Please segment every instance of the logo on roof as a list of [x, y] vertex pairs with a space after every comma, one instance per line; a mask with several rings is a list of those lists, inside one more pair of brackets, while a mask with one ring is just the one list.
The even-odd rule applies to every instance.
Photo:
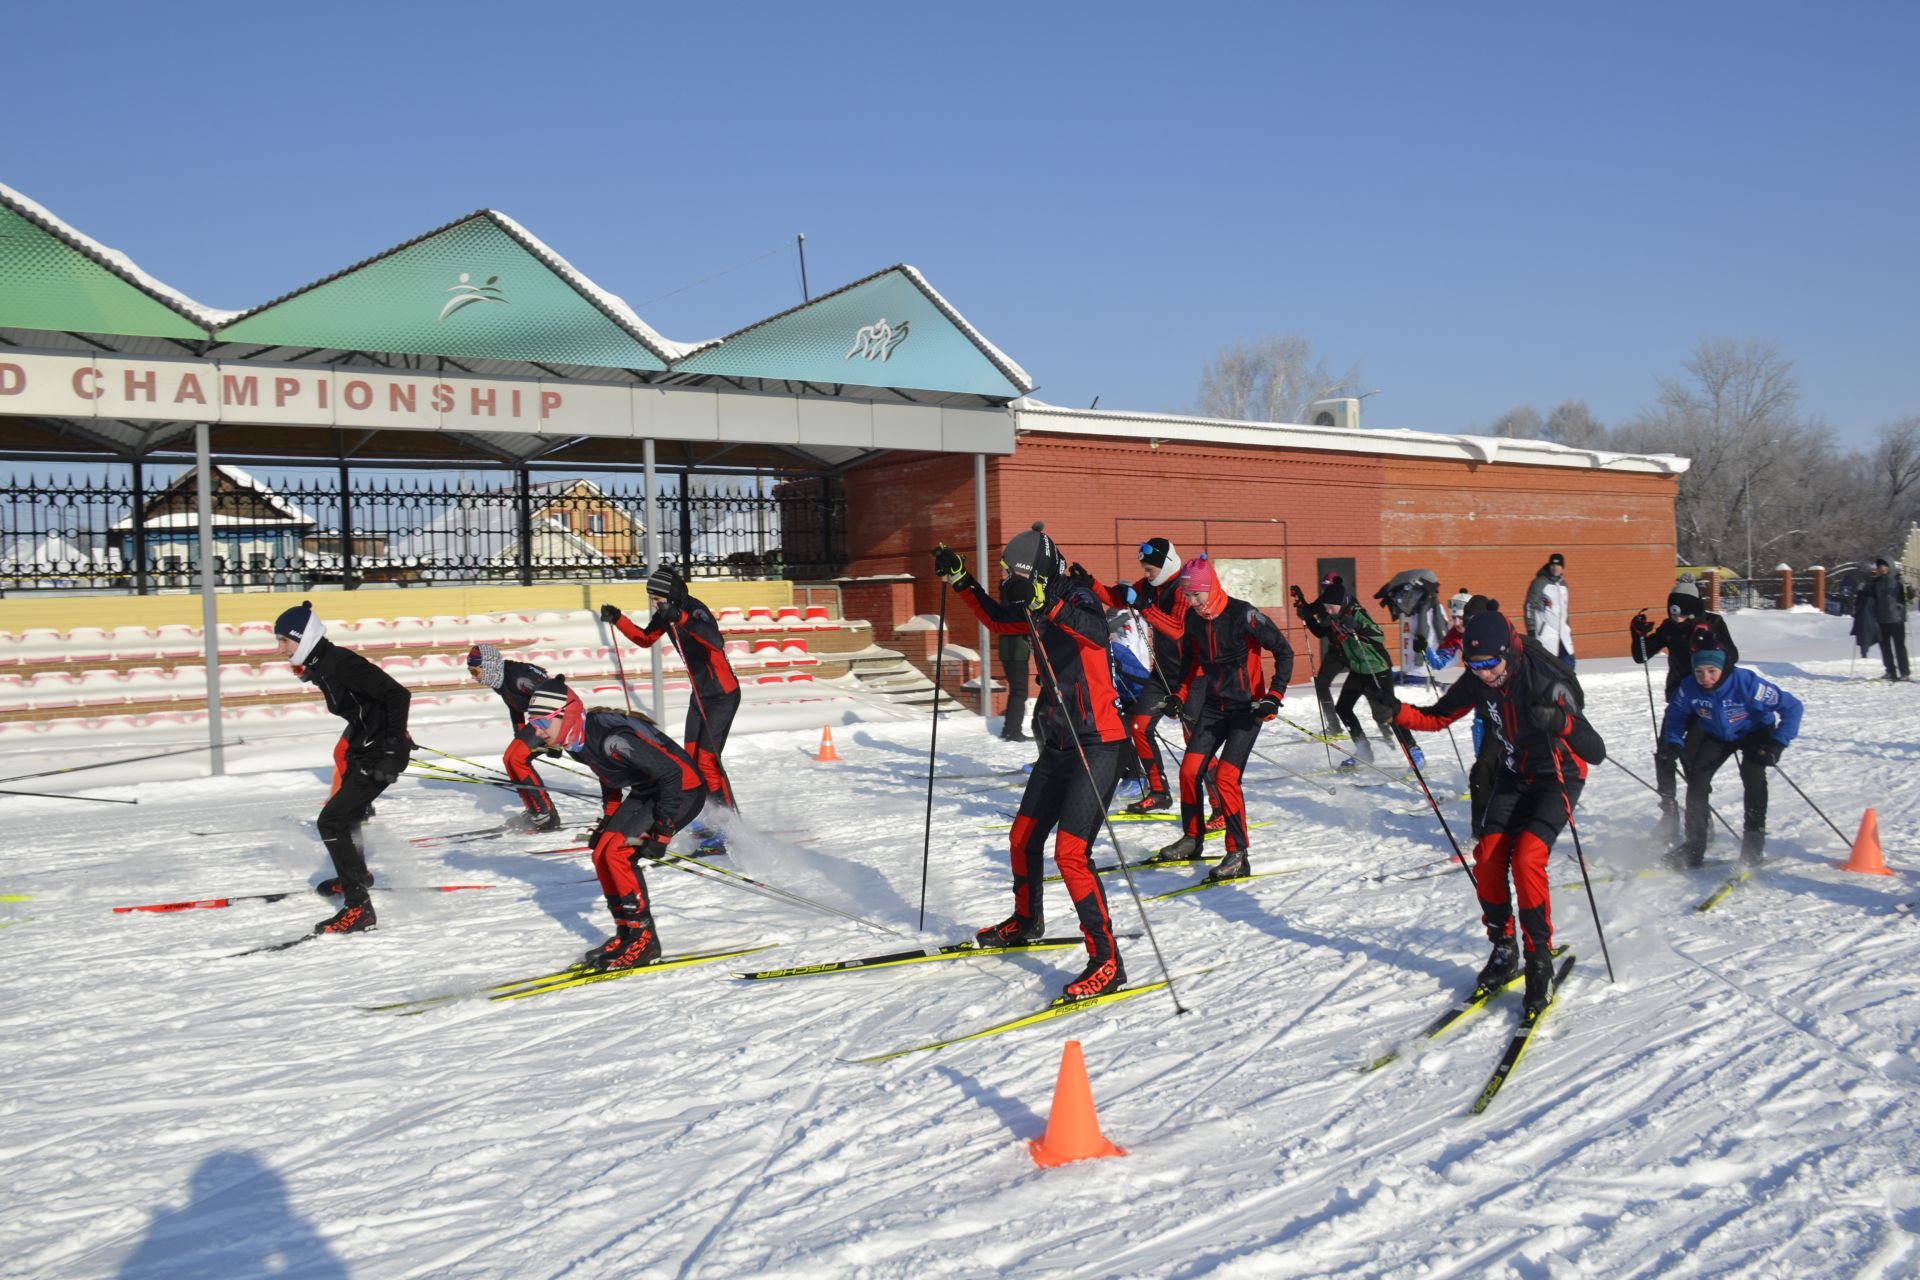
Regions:
[[470, 273], [462, 272], [458, 278], [459, 283], [447, 290], [453, 297], [449, 298], [441, 310], [438, 319], [442, 322], [470, 304], [484, 302], [511, 305], [497, 286], [498, 275], [489, 276], [483, 285], [472, 285]]
[[869, 361], [878, 360], [884, 362], [890, 359], [891, 352], [909, 336], [909, 322], [903, 321], [896, 330], [883, 316], [873, 324], [861, 327], [857, 332], [854, 345], [842, 359], [849, 359], [860, 356]]

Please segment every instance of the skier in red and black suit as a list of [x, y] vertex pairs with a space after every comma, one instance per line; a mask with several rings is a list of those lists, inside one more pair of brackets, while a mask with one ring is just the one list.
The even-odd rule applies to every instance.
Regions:
[[[1065, 1000], [1084, 999], [1120, 988], [1126, 980], [1103, 888], [1090, 863], [1089, 852], [1114, 793], [1126, 735], [1111, 674], [1105, 613], [1091, 589], [1069, 584], [1065, 559], [1038, 522], [1012, 539], [1004, 550], [1001, 600], [989, 595], [968, 571], [960, 554], [942, 544], [934, 553], [934, 569], [954, 587], [980, 621], [995, 634], [1036, 633], [1042, 656], [1035, 734], [1041, 749], [1025, 788], [1010, 836], [1010, 859], [1014, 880], [1014, 914], [975, 935], [981, 945], [1004, 945], [1043, 937], [1044, 854], [1048, 835], [1057, 828], [1053, 854], [1077, 913], [1090, 958], [1084, 971], [1063, 989]], [[1022, 594], [1021, 604], [1003, 602]]]
[[[1216, 780], [1225, 819], [1226, 855], [1209, 871], [1209, 881], [1249, 876], [1248, 841], [1241, 775], [1262, 723], [1277, 716], [1294, 669], [1294, 652], [1277, 625], [1251, 603], [1230, 597], [1204, 554], [1188, 563], [1178, 580], [1186, 603], [1183, 649], [1185, 660], [1180, 682], [1169, 702], [1169, 714], [1181, 714], [1187, 698], [1197, 698], [1202, 706], [1180, 767], [1183, 836], [1154, 854], [1155, 861], [1182, 861], [1200, 857], [1203, 849], [1203, 810], [1200, 797], [1200, 776], [1214, 755], [1219, 754]], [[1274, 678], [1270, 685], [1263, 674], [1262, 649], [1274, 655]], [[1207, 679], [1203, 693], [1196, 693], [1202, 675]]]
[[334, 753], [335, 771], [332, 791], [315, 822], [336, 872], [317, 887], [323, 895], [341, 894], [342, 910], [315, 926], [314, 932], [345, 933], [372, 929], [378, 922], [369, 897], [374, 878], [367, 866], [359, 832], [374, 800], [406, 770], [413, 745], [408, 732], [410, 692], [364, 657], [324, 639], [325, 627], [307, 601], [280, 614], [274, 628], [280, 651], [300, 678], [322, 691], [328, 711], [347, 721]]
[[471, 678], [498, 693], [508, 710], [515, 734], [503, 757], [507, 777], [520, 786], [523, 811], [507, 822], [507, 829], [519, 832], [547, 832], [559, 829], [561, 822], [555, 804], [531, 762], [532, 756], [546, 751], [534, 733], [524, 725], [529, 696], [539, 687], [556, 678], [538, 666], [504, 658], [496, 646], [481, 643], [470, 648], [466, 659]]
[[591, 837], [594, 867], [616, 926], [616, 935], [583, 956], [584, 966], [605, 972], [651, 964], [661, 953], [641, 861], [663, 856], [674, 835], [694, 819], [704, 805], [708, 789], [692, 758], [644, 713], [585, 707], [563, 682], [552, 681], [535, 691], [529, 699], [527, 726], [547, 745], [561, 749], [592, 769], [601, 782], [604, 815]]
[[1393, 723], [1408, 730], [1438, 731], [1479, 707], [1498, 758], [1482, 835], [1474, 846], [1475, 876], [1484, 924], [1494, 948], [1478, 980], [1490, 986], [1502, 986], [1522, 969], [1515, 941], [1514, 899], [1525, 949], [1526, 1009], [1531, 1015], [1543, 1010], [1551, 997], [1551, 903], [1546, 869], [1551, 845], [1570, 819], [1589, 767], [1605, 760], [1605, 744], [1582, 714], [1583, 695], [1572, 670], [1530, 637], [1517, 637], [1505, 616], [1489, 608], [1465, 623], [1463, 657], [1471, 675], [1453, 684], [1431, 708], [1399, 704]]
[[[1703, 624], [1709, 641], [1704, 647], [1723, 653], [1728, 669], [1738, 662], [1739, 652], [1721, 614], [1707, 610], [1693, 582], [1679, 581], [1667, 598], [1667, 617], [1655, 626], [1641, 609], [1629, 625], [1634, 662], [1644, 664], [1664, 648], [1669, 656], [1663, 704], [1670, 703], [1682, 683], [1691, 675], [1696, 633]], [[1678, 763], [1669, 753], [1659, 751], [1656, 732], [1655, 781], [1661, 809], [1654, 836], [1663, 849], [1678, 842], [1680, 833], [1680, 809], [1677, 797]]]
[[650, 575], [647, 586], [653, 613], [644, 627], [637, 626], [612, 604], [603, 604], [600, 616], [637, 645], [649, 648], [664, 635], [670, 635], [686, 663], [692, 686], [683, 739], [686, 751], [694, 758], [710, 792], [729, 809], [737, 808], [730, 782], [720, 758], [741, 700], [740, 686], [724, 650], [724, 641], [713, 613], [703, 602], [687, 594], [686, 584], [674, 569], [663, 565]]
[[[1179, 590], [1178, 578], [1183, 562], [1168, 538], [1151, 538], [1139, 547], [1139, 561], [1145, 576], [1131, 584], [1093, 584], [1094, 592], [1108, 608], [1132, 608], [1153, 630], [1153, 676], [1122, 712], [1135, 754], [1146, 770], [1146, 792], [1139, 800], [1125, 807], [1127, 812], [1145, 814], [1173, 806], [1156, 730], [1159, 720], [1167, 713], [1167, 699], [1185, 666], [1182, 650], [1186, 604]], [[1183, 736], [1190, 736], [1197, 721], [1199, 697], [1205, 695], [1203, 676], [1183, 718]], [[1206, 780], [1216, 816], [1221, 810], [1211, 771]]]

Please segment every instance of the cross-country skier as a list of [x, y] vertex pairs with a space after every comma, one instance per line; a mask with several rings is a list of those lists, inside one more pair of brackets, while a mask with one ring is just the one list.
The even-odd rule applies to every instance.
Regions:
[[[734, 793], [720, 758], [741, 699], [739, 682], [726, 655], [718, 623], [707, 605], [688, 594], [685, 582], [673, 568], [662, 565], [650, 575], [647, 586], [652, 614], [644, 627], [637, 626], [611, 603], [601, 605], [600, 616], [637, 645], [649, 648], [664, 635], [670, 636], [683, 656], [692, 686], [683, 739], [685, 750], [694, 758], [711, 794], [728, 809], [737, 809]], [[716, 838], [712, 832], [704, 834], [709, 844]]]
[[[1151, 629], [1138, 614], [1111, 608], [1106, 614], [1110, 638], [1108, 647], [1116, 693], [1124, 706], [1133, 705], [1153, 681]], [[1122, 751], [1117, 795], [1129, 795], [1141, 801], [1148, 793], [1145, 763], [1134, 751]], [[1079, 583], [1070, 570], [1070, 578]]]
[[[1200, 780], [1216, 753], [1220, 758], [1215, 774], [1225, 825], [1225, 855], [1208, 873], [1210, 882], [1250, 876], [1245, 806], [1240, 778], [1262, 724], [1278, 714], [1293, 672], [1294, 652], [1278, 626], [1254, 605], [1229, 595], [1204, 554], [1186, 564], [1179, 582], [1187, 606], [1182, 647], [1185, 657], [1180, 683], [1168, 701], [1168, 714], [1182, 714], [1185, 699], [1199, 697], [1201, 710], [1181, 763], [1182, 836], [1153, 855], [1158, 862], [1200, 858], [1204, 839]], [[1261, 650], [1273, 656], [1273, 680], [1266, 680]], [[1204, 694], [1195, 695], [1199, 676], [1207, 678]]]
[[[1010, 635], [1031, 630], [1038, 636], [1040, 687], [1036, 735], [1041, 750], [1026, 785], [1009, 839], [1015, 910], [1009, 918], [975, 934], [981, 945], [1001, 945], [1043, 937], [1044, 850], [1049, 833], [1055, 830], [1054, 857], [1073, 903], [1089, 953], [1085, 970], [1063, 988], [1066, 1000], [1084, 999], [1120, 988], [1126, 979], [1103, 888], [1090, 863], [1089, 852], [1113, 795], [1126, 736], [1111, 676], [1105, 615], [1092, 590], [1068, 583], [1066, 561], [1040, 522], [1013, 537], [1002, 554], [1003, 583], [1000, 600], [988, 594], [968, 571], [961, 554], [942, 544], [933, 554], [934, 567], [991, 632]], [[1024, 590], [1021, 604], [1004, 602]]]
[[1710, 836], [1710, 796], [1713, 776], [1731, 755], [1740, 755], [1739, 771], [1744, 788], [1744, 820], [1741, 861], [1757, 866], [1764, 857], [1768, 786], [1766, 773], [1796, 737], [1804, 709], [1801, 701], [1751, 670], [1734, 666], [1733, 654], [1712, 647], [1712, 627], [1699, 621], [1688, 643], [1693, 670], [1670, 697], [1662, 724], [1660, 756], [1670, 768], [1677, 764], [1688, 777], [1684, 840], [1667, 855], [1672, 864], [1691, 867], [1702, 865]]
[[507, 708], [515, 734], [502, 759], [509, 779], [521, 786], [518, 792], [524, 810], [507, 821], [507, 829], [518, 832], [547, 832], [559, 829], [561, 821], [552, 797], [531, 762], [533, 755], [545, 753], [537, 736], [525, 727], [525, 713], [530, 695], [549, 680], [558, 679], [539, 666], [504, 658], [496, 646], [481, 643], [470, 648], [466, 660], [471, 679], [497, 692]]
[[1391, 725], [1394, 705], [1392, 664], [1381, 629], [1336, 576], [1311, 607], [1296, 603], [1296, 611], [1310, 632], [1328, 641], [1328, 654], [1338, 654], [1342, 665], [1348, 673], [1331, 714], [1345, 726], [1351, 738], [1352, 757], [1340, 766], [1353, 769], [1357, 762], [1373, 762], [1372, 746], [1354, 711], [1355, 704], [1364, 694], [1374, 719], [1384, 735], [1396, 736], [1418, 766], [1425, 761], [1409, 735]]
[[[1695, 583], [1680, 580], [1667, 598], [1667, 617], [1655, 626], [1641, 609], [1629, 623], [1633, 660], [1643, 665], [1664, 648], [1669, 655], [1662, 703], [1669, 702], [1692, 669], [1693, 649], [1697, 636], [1710, 649], [1725, 653], [1728, 665], [1738, 661], [1739, 652], [1721, 614], [1706, 610]], [[1677, 798], [1677, 765], [1675, 759], [1659, 749], [1656, 740], [1655, 773], [1661, 813], [1655, 831], [1655, 842], [1664, 849], [1671, 848], [1680, 837], [1680, 810]]]
[[[1146, 768], [1147, 793], [1125, 808], [1128, 813], [1144, 814], [1172, 807], [1173, 802], [1161, 754], [1157, 726], [1166, 712], [1166, 701], [1186, 664], [1181, 649], [1186, 605], [1179, 591], [1178, 576], [1184, 563], [1169, 539], [1154, 537], [1141, 544], [1138, 553], [1143, 577], [1130, 584], [1094, 585], [1094, 591], [1109, 608], [1128, 608], [1151, 628], [1153, 639], [1149, 665], [1151, 678], [1123, 708], [1134, 754]], [[1196, 684], [1187, 701], [1188, 710], [1181, 720], [1184, 736], [1191, 735], [1205, 691], [1202, 683]], [[1211, 822], [1219, 815], [1219, 800], [1210, 771], [1205, 784], [1213, 801]]]
[[1528, 629], [1547, 651], [1570, 668], [1576, 665], [1570, 618], [1570, 597], [1564, 575], [1565, 559], [1560, 552], [1550, 555], [1530, 584], [1525, 601], [1524, 612]]
[[1537, 1015], [1551, 999], [1551, 902], [1546, 870], [1551, 844], [1570, 820], [1589, 766], [1605, 760], [1605, 744], [1582, 715], [1583, 696], [1572, 671], [1530, 637], [1518, 642], [1508, 619], [1490, 608], [1467, 620], [1463, 656], [1471, 676], [1454, 683], [1431, 708], [1401, 704], [1394, 716], [1398, 727], [1426, 732], [1439, 731], [1477, 707], [1483, 710], [1498, 759], [1483, 835], [1474, 845], [1474, 871], [1485, 929], [1494, 947], [1478, 979], [1489, 986], [1503, 985], [1522, 969], [1519, 949], [1515, 945], [1515, 899], [1525, 953], [1526, 1011]]
[[318, 887], [322, 895], [341, 894], [342, 910], [316, 925], [314, 932], [347, 933], [372, 929], [378, 921], [369, 897], [373, 877], [366, 864], [360, 837], [360, 827], [373, 802], [407, 768], [412, 748], [408, 727], [410, 692], [362, 656], [325, 640], [325, 627], [307, 600], [281, 614], [273, 627], [280, 651], [301, 678], [322, 691], [328, 710], [347, 721], [334, 753], [335, 774], [332, 793], [320, 813], [316, 824], [336, 873]]
[[1296, 585], [1291, 588], [1294, 612], [1319, 643], [1320, 657], [1314, 677], [1315, 692], [1325, 736], [1336, 739], [1342, 736], [1341, 721], [1335, 709], [1332, 682], [1348, 669], [1339, 646], [1324, 627], [1324, 610], [1319, 602], [1330, 593], [1348, 594], [1345, 582], [1339, 574], [1329, 572], [1323, 576], [1314, 600], [1310, 602]]
[[528, 701], [527, 724], [543, 744], [563, 750], [592, 770], [601, 782], [604, 815], [591, 837], [593, 864], [617, 930], [613, 936], [584, 955], [582, 965], [601, 972], [646, 966], [662, 954], [642, 868], [643, 860], [663, 857], [674, 835], [694, 819], [704, 804], [709, 790], [692, 758], [644, 713], [602, 708], [589, 709], [559, 680], [537, 688]]

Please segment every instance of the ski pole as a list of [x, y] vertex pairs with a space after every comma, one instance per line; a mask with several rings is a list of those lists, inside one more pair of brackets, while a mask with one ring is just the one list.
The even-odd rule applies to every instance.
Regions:
[[[1157, 941], [1142, 900], [1127, 865], [1126, 853], [1118, 840], [1083, 747], [1069, 726], [1069, 733], [1089, 787], [1093, 803], [1101, 813], [1102, 823], [1115, 849], [1120, 868], [1134, 900], [1146, 934], [1160, 967], [1177, 1015], [1189, 1012], [1178, 999], [1172, 975]], [[1034, 650], [1040, 657], [1052, 693], [1057, 703], [1065, 707], [1057, 677], [1040, 637], [1031, 610], [1023, 610]]]
[[1660, 729], [1651, 682], [1650, 668], [1645, 650], [1645, 638], [1636, 634], [1635, 639], [1636, 649], [1639, 655], [1638, 659], [1643, 669], [1649, 706], [1649, 712], [1656, 741], [1659, 739]]
[[1778, 773], [1790, 786], [1837, 835], [1845, 846], [1852, 847], [1846, 836], [1788, 775], [1776, 764], [1771, 766], [1774, 772]]
[[1473, 886], [1477, 901], [1478, 895], [1478, 883], [1436, 800], [1432, 794], [1418, 765], [1414, 762], [1409, 747], [1395, 737], [1395, 741], [1402, 747], [1403, 755], [1407, 760], [1434, 814], [1439, 821], [1457, 860]]
[[642, 854], [651, 862], [723, 884], [731, 884], [743, 890], [837, 916], [898, 938], [905, 936], [900, 931], [808, 897], [770, 885], [724, 868], [705, 863], [682, 854], [668, 852], [661, 854]]
[[66, 794], [19, 790], [0, 790], [0, 795], [10, 795], [27, 797], [64, 799], [98, 803], [111, 803], [129, 805], [135, 805], [140, 802], [136, 799], [125, 799], [105, 798]]
[[[1323, 721], [1322, 741], [1326, 751], [1328, 768], [1332, 768], [1331, 751], [1331, 726], [1327, 724], [1327, 709], [1325, 701], [1320, 698], [1316, 663], [1313, 655], [1317, 640], [1303, 615], [1301, 619], [1303, 628], [1307, 633], [1303, 647], [1307, 653], [1310, 675], [1316, 691], [1316, 699]], [[1305, 606], [1304, 595], [1295, 584], [1291, 589], [1293, 597], [1298, 605]]]
[[[143, 763], [167, 757], [201, 752], [215, 749], [215, 744], [204, 744], [190, 747], [116, 760], [77, 765], [0, 779], [0, 784], [9, 783], [127, 764]], [[220, 749], [246, 744], [243, 738], [217, 744]]]
[[[1399, 777], [1380, 767], [1371, 760], [1362, 760], [1355, 754], [1352, 758], [1356, 764], [1374, 771], [1396, 783], [1404, 782], [1403, 778]], [[1330, 744], [1330, 740], [1325, 736], [1317, 734], [1287, 717], [1281, 716], [1280, 721], [1308, 738]], [[1397, 744], [1397, 737], [1389, 735]]]
[[[923, 838], [923, 863], [918, 928], [924, 930], [925, 907], [930, 865], [931, 827], [940, 703], [943, 694], [942, 678], [944, 651], [944, 625], [949, 583], [942, 576], [935, 642], [936, 648], [932, 718], [927, 778], [927, 797]], [[991, 689], [985, 695], [990, 699]]]
[[1573, 839], [1577, 858], [1608, 974], [1610, 983], [1615, 980], [1609, 953], [1599, 915], [1573, 812], [1573, 806], [1567, 795], [1559, 757], [1559, 745], [1555, 744], [1553, 754], [1557, 777], [1566, 811], [1569, 830]]
[[421, 780], [465, 782], [517, 792], [536, 791], [582, 799], [598, 804], [604, 800], [602, 796], [574, 790], [540, 785], [464, 775], [443, 766], [428, 765], [427, 769], [438, 769], [436, 773], [422, 775]]
[[[1447, 727], [1448, 736], [1456, 755], [1456, 759], [1463, 772], [1463, 784], [1471, 791], [1471, 774], [1465, 762], [1450, 722]], [[1436, 702], [1441, 695], [1433, 672], [1430, 667], [1426, 673], [1430, 691], [1434, 695]]]
[[621, 688], [625, 705], [629, 714], [633, 711], [631, 693], [624, 675], [623, 663], [619, 653], [618, 646], [622, 637], [617, 628], [610, 634], [605, 631], [606, 624], [601, 621], [602, 634], [607, 635], [609, 651], [616, 673], [616, 678]]
[[[1338, 795], [1335, 787], [1318, 782], [1306, 774], [1283, 765], [1261, 752], [1250, 749], [1250, 755], [1260, 760], [1281, 773], [1308, 783], [1318, 789], [1324, 789], [1328, 795]], [[1171, 751], [1171, 745], [1161, 738], [1161, 742]], [[1159, 736], [1157, 728], [1155, 737]]]
[[[476, 769], [511, 779], [510, 775], [498, 767], [461, 757], [427, 745], [416, 742], [414, 748], [431, 752], [438, 756], [464, 764]], [[583, 778], [593, 778], [595, 775], [581, 771], [561, 762], [549, 759], [547, 767]], [[425, 767], [438, 768], [443, 766], [427, 765]], [[530, 790], [534, 784], [527, 784]]]
[[[1648, 782], [1619, 761], [1615, 756], [1609, 754], [1606, 762], [1614, 765], [1644, 787], [1658, 795], [1658, 788], [1653, 784]], [[1709, 811], [1734, 838], [1739, 839], [1739, 834], [1709, 801], [1707, 806]]]

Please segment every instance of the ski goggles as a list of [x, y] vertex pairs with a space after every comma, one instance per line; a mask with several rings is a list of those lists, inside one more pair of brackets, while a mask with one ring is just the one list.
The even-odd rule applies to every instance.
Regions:
[[1471, 670], [1488, 670], [1498, 665], [1504, 660], [1504, 656], [1495, 654], [1481, 659], [1468, 661], [1464, 664]]
[[1141, 543], [1138, 549], [1138, 558], [1144, 561], [1150, 556], [1158, 553], [1158, 549], [1150, 541]]

